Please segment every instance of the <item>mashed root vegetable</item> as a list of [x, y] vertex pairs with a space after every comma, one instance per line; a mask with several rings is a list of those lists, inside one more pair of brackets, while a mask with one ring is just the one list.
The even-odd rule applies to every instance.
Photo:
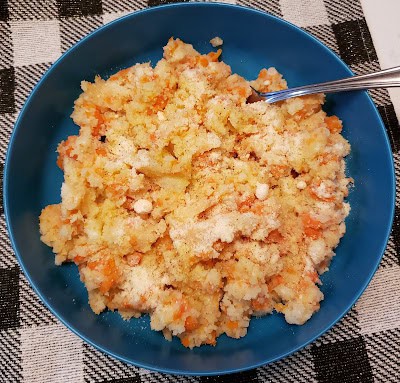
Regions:
[[179, 337], [183, 345], [190, 348], [204, 344], [215, 345], [217, 337], [224, 333], [233, 338], [245, 336], [251, 317], [277, 312], [283, 313], [288, 323], [302, 325], [319, 309], [323, 295], [319, 289], [319, 275], [327, 270], [334, 251], [345, 231], [344, 220], [351, 208], [344, 200], [348, 192], [344, 158], [351, 148], [340, 133], [343, 124], [336, 116], [328, 116], [321, 108], [325, 96], [317, 95], [291, 99], [277, 104], [245, 103], [252, 86], [258, 90], [271, 91], [286, 88], [286, 83], [274, 68], [261, 70], [257, 79], [250, 83], [232, 71], [228, 65], [219, 61], [221, 50], [202, 56], [190, 45], [172, 37], [164, 49], [164, 56], [153, 69], [148, 62], [119, 71], [107, 80], [96, 77], [94, 83], [82, 81], [82, 93], [76, 101], [72, 118], [81, 131], [59, 144], [57, 164], [65, 172], [61, 192], [62, 202], [43, 209], [40, 218], [41, 240], [54, 249], [56, 265], [75, 261], [88, 292], [90, 306], [97, 315], [105, 309], [116, 310], [126, 319], [149, 313], [153, 330], [163, 331], [166, 338]]

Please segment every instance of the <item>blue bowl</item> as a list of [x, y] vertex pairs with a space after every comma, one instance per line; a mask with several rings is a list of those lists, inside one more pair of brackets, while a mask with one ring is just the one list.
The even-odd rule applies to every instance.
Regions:
[[339, 246], [330, 271], [322, 277], [325, 298], [319, 311], [304, 326], [293, 326], [286, 323], [281, 315], [276, 314], [252, 320], [246, 337], [236, 340], [221, 336], [216, 347], [206, 346], [192, 350], [184, 348], [177, 339], [167, 342], [159, 332], [150, 331], [148, 317], [123, 321], [117, 313], [108, 312], [97, 316], [89, 308], [86, 290], [81, 282], [75, 265], [55, 266], [52, 251], [40, 241], [38, 219], [41, 209], [48, 204], [59, 202], [63, 175], [56, 165], [56, 147], [61, 140], [79, 131], [70, 118], [74, 101], [80, 93], [80, 80], [93, 80], [95, 75], [107, 76], [118, 69], [149, 60], [154, 63], [162, 57], [162, 47], [172, 35], [192, 44], [203, 53], [210, 50], [209, 40], [216, 35], [224, 38], [223, 59], [232, 69], [247, 78], [254, 78], [263, 66], [276, 66], [291, 86], [336, 79], [351, 75], [351, 71], [336, 55], [313, 37], [291, 24], [261, 12], [236, 6], [206, 3], [188, 3], [149, 9], [126, 16], [99, 29], [81, 41], [58, 60], [39, 82], [26, 103], [17, 121], [7, 155], [4, 179], [4, 205], [11, 241], [21, 266], [37, 293], [50, 310], [68, 327], [87, 342], [122, 361], [153, 370], [177, 374], [198, 375], [224, 374], [253, 368], [282, 358], [301, 348], [325, 332], [349, 310], [366, 287], [378, 266], [389, 236], [394, 210], [394, 173], [389, 142], [377, 110], [366, 92], [343, 93], [329, 96], [326, 110], [339, 116], [344, 122], [344, 135], [352, 144], [352, 151], [347, 160], [348, 172], [355, 180], [355, 187], [349, 198], [353, 210], [347, 220], [347, 232]]

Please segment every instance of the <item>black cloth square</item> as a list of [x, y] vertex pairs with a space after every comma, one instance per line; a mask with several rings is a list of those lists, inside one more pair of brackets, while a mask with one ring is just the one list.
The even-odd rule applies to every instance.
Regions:
[[315, 364], [318, 382], [323, 383], [369, 383], [374, 381], [364, 341], [362, 337], [326, 344], [319, 346], [313, 345], [311, 349]]
[[349, 65], [361, 63], [363, 62], [377, 60], [377, 56], [375, 50], [368, 27], [364, 18], [362, 19], [348, 21], [332, 25], [339, 49], [340, 54], [343, 60]]
[[15, 266], [15, 267], [7, 269], [0, 268], [0, 330], [17, 327], [19, 324], [19, 268]]
[[59, 12], [60, 17], [88, 16], [93, 15], [102, 14], [102, 4], [101, 0], [57, 0], [57, 4]]
[[8, 68], [4, 69], [0, 69], [0, 113], [15, 113], [15, 98], [14, 94], [15, 88], [15, 73], [13, 68]]
[[261, 381], [258, 379], [257, 370], [251, 370], [243, 372], [239, 373], [236, 373], [228, 375], [201, 377], [200, 380], [201, 383], [233, 383], [231, 382], [238, 383], [257, 383]]
[[8, 4], [7, 0], [0, 0], [0, 21], [7, 21], [9, 16], [8, 8]]
[[150, 7], [162, 5], [174, 3], [178, 3], [187, 1], [189, 0], [148, 0], [148, 6], [150, 6]]
[[378, 110], [386, 127], [391, 145], [393, 151], [396, 153], [400, 151], [400, 129], [399, 122], [396, 115], [393, 104], [387, 104], [389, 105], [378, 106]]
[[398, 263], [400, 266], [400, 208], [396, 206], [395, 207], [395, 212], [393, 224], [392, 229], [392, 234], [394, 241], [393, 240], [396, 253]]

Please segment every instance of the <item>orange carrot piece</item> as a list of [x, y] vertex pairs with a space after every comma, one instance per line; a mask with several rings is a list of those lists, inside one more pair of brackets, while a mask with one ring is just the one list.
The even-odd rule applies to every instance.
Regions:
[[115, 283], [117, 281], [119, 274], [113, 258], [109, 258], [104, 264], [103, 269], [103, 274], [105, 277], [104, 281], [100, 284], [99, 290], [104, 294], [104, 293], [108, 292]]
[[319, 221], [311, 217], [309, 214], [306, 213], [302, 215], [303, 226], [310, 227], [316, 229], [321, 229], [322, 227], [322, 223]]
[[208, 58], [209, 56], [210, 61], [214, 62], [218, 61], [218, 59], [222, 53], [222, 49], [218, 49], [217, 52], [212, 52], [208, 53]]
[[272, 243], [279, 243], [283, 240], [283, 236], [280, 232], [279, 230], [275, 229], [270, 232], [267, 238], [267, 242]]
[[255, 299], [252, 300], [251, 303], [253, 310], [258, 311], [262, 311], [266, 309], [270, 306], [270, 304], [269, 300], [265, 297], [260, 296]]
[[204, 67], [207, 67], [209, 63], [208, 59], [206, 57], [202, 56], [199, 59], [199, 64]]
[[230, 330], [234, 330], [238, 328], [238, 323], [239, 322], [235, 321], [228, 320], [227, 322], [227, 326]]
[[314, 239], [318, 239], [322, 234], [321, 230], [320, 229], [316, 229], [311, 227], [305, 227], [304, 232], [306, 236], [311, 238]]
[[62, 170], [63, 170], [63, 156], [59, 155], [57, 158], [57, 162], [56, 163], [58, 167]]
[[322, 223], [319, 221], [313, 218], [308, 214], [303, 214], [302, 219], [304, 227], [304, 234], [308, 237], [315, 239], [319, 238], [322, 234]]
[[271, 165], [270, 170], [271, 174], [276, 178], [279, 178], [284, 177], [288, 170], [288, 167], [285, 165]]
[[95, 110], [94, 116], [97, 120], [97, 124], [92, 130], [92, 136], [97, 136], [100, 134], [100, 130], [105, 121], [104, 117], [99, 108], [97, 106]]
[[96, 154], [100, 156], [106, 156], [107, 152], [105, 147], [104, 146], [103, 144], [101, 147], [100, 145], [100, 147], [96, 149]]
[[99, 264], [99, 262], [97, 261], [90, 261], [92, 262], [88, 262], [87, 267], [91, 270], [92, 270], [96, 269]]
[[267, 80], [269, 76], [268, 77], [268, 73], [267, 69], [263, 68], [259, 73], [258, 78], [263, 80]]
[[342, 129], [342, 123], [337, 116], [332, 116], [328, 117], [325, 117], [325, 122], [327, 126], [327, 127], [331, 133], [340, 133]]
[[249, 211], [251, 207], [255, 200], [255, 196], [250, 196], [245, 200], [241, 202], [240, 201], [237, 205], [239, 212], [245, 212]]
[[85, 259], [85, 257], [78, 255], [76, 256], [75, 256], [73, 260], [74, 262], [74, 263], [78, 264], [82, 263]]
[[173, 318], [175, 320], [177, 320], [181, 318], [183, 314], [187, 309], [187, 307], [186, 302], [181, 302], [180, 306], [179, 307], [178, 311], [175, 312]]
[[185, 347], [189, 347], [190, 343], [189, 337], [187, 336], [186, 336], [182, 338], [181, 341], [182, 345]]
[[245, 97], [247, 96], [247, 92], [246, 88], [242, 87], [240, 87], [239, 89], [238, 87], [238, 92], [241, 97]]
[[188, 316], [185, 321], [185, 330], [188, 331], [192, 331], [198, 328], [198, 321], [195, 317], [191, 316]]

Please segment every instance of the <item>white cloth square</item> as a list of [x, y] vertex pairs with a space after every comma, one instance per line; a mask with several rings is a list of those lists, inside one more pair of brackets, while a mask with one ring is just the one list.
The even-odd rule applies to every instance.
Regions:
[[40, 63], [53, 62], [61, 55], [59, 23], [56, 19], [49, 21], [20, 21], [11, 23], [11, 29], [14, 48], [14, 62], [15, 66], [22, 66]]
[[22, 367], [24, 382], [35, 383], [58, 383], [60, 382], [79, 383], [83, 382], [83, 344], [81, 340], [67, 328], [60, 324], [54, 324], [45, 326], [21, 328], [21, 337]]
[[107, 13], [103, 14], [103, 24], [106, 24], [113, 21], [130, 13], [132, 13], [129, 11], [120, 11], [122, 12], [117, 12]]
[[379, 269], [368, 287], [359, 300], [356, 306], [361, 334], [370, 334], [375, 332], [393, 329], [400, 326], [400, 300], [397, 298], [400, 290], [400, 266], [392, 266], [394, 267], [383, 268]]
[[280, 0], [280, 4], [282, 13], [284, 19], [300, 27], [307, 27], [317, 25], [325, 24], [329, 24], [329, 20], [327, 12], [323, 0], [299, 0], [295, 1], [291, 0]]

